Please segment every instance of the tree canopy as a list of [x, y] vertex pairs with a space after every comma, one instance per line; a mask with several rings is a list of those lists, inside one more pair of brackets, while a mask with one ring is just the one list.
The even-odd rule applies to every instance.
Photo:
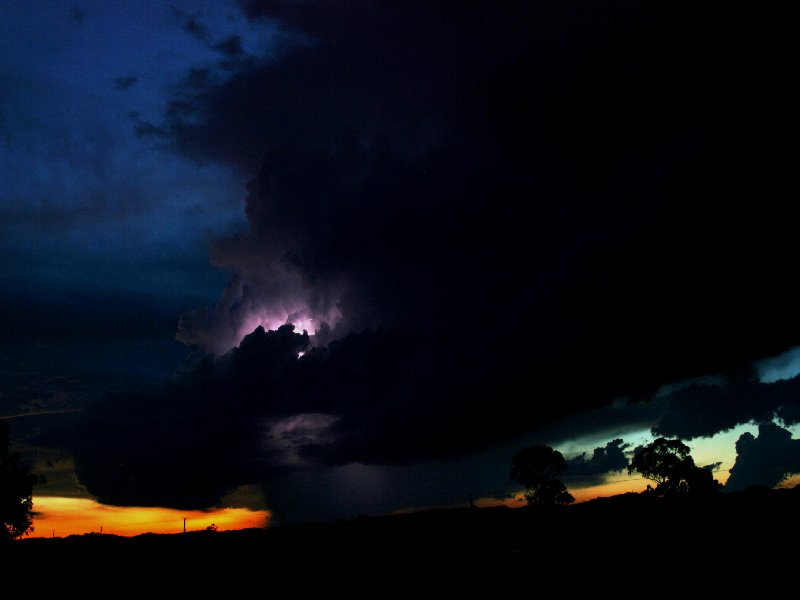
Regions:
[[525, 497], [528, 504], [547, 505], [564, 505], [574, 502], [574, 497], [569, 493], [564, 484], [555, 477], [566, 469], [566, 464], [562, 454], [548, 446], [532, 446], [519, 451], [512, 457], [510, 478], [526, 486]]
[[658, 438], [650, 444], [637, 450], [628, 467], [629, 474], [636, 472], [657, 484], [655, 492], [661, 496], [703, 495], [718, 491], [721, 486], [714, 478], [710, 470], [696, 466], [690, 454], [690, 448], [678, 439]]
[[19, 455], [10, 452], [9, 427], [5, 421], [0, 421], [0, 542], [18, 537], [32, 531], [32, 491], [36, 478], [25, 468], [19, 464]]

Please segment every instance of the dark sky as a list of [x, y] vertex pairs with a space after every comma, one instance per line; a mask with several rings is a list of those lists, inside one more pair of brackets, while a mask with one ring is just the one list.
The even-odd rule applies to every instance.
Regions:
[[597, 450], [572, 463], [574, 472], [591, 478], [617, 469], [632, 446], [616, 434], [638, 428], [685, 439], [708, 437], [744, 423], [760, 423], [759, 444], [740, 439], [740, 452], [767, 452], [798, 419], [796, 380], [772, 383], [756, 362], [799, 346], [796, 221], [792, 218], [795, 98], [790, 86], [794, 40], [785, 15], [752, 2], [435, 2], [256, 0], [243, 2], [104, 3], [6, 2], [0, 8], [0, 178], [2, 415], [69, 410], [57, 419], [17, 418], [19, 439], [29, 448], [58, 448], [74, 457], [79, 481], [102, 502], [203, 508], [243, 484], [263, 484], [268, 504], [320, 506], [321, 498], [390, 490], [424, 490], [395, 504], [445, 501], [459, 485], [489, 494], [504, 486], [512, 446], [522, 438], [556, 442], [596, 433]]

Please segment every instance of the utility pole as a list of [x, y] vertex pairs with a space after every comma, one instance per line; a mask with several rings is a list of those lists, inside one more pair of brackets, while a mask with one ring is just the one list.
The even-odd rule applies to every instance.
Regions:
[[183, 533], [186, 533], [186, 519], [184, 516], [183, 521]]

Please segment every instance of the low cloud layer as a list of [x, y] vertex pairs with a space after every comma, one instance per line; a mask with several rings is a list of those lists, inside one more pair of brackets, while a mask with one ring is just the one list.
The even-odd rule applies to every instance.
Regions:
[[267, 333], [261, 328], [245, 339], [237, 350], [216, 361], [209, 355], [168, 384], [115, 395], [96, 402], [86, 410], [79, 426], [72, 429], [68, 443], [75, 456], [78, 478], [99, 501], [106, 504], [200, 508], [215, 505], [225, 494], [241, 484], [264, 478], [283, 470], [286, 451], [271, 442], [268, 418], [293, 414], [287, 406], [289, 399], [287, 385], [293, 381], [292, 372], [298, 368], [297, 354], [308, 347], [308, 336], [295, 333], [289, 326]]
[[738, 377], [719, 385], [690, 385], [666, 396], [664, 412], [653, 426], [653, 433], [658, 436], [679, 437], [686, 440], [698, 437], [709, 437], [743, 423], [769, 421], [776, 415], [788, 425], [797, 424], [800, 413], [800, 376], [790, 379], [764, 383], [752, 379]]

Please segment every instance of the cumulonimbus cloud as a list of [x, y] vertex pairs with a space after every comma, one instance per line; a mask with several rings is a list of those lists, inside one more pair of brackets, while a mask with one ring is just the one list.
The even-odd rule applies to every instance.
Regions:
[[[214, 242], [211, 260], [235, 273], [217, 307], [185, 316], [179, 336], [222, 357], [259, 324], [271, 330], [283, 321], [320, 325], [314, 347], [281, 376], [278, 396], [247, 395], [245, 404], [212, 404], [220, 421], [252, 431], [251, 419], [280, 428], [297, 415], [314, 415], [309, 440], [290, 433], [293, 459], [279, 464], [400, 463], [462, 454], [625, 396], [647, 399], [661, 384], [703, 374], [734, 371], [798, 343], [800, 326], [794, 317], [800, 294], [789, 274], [795, 268], [795, 221], [786, 214], [784, 190], [792, 188], [792, 166], [773, 133], [786, 130], [791, 105], [779, 91], [787, 78], [785, 21], [740, 1], [721, 6], [625, 1], [620, 4], [506, 3], [335, 3], [320, 11], [315, 3], [252, 1], [243, 5], [254, 24], [278, 25], [284, 43], [274, 54], [241, 64], [232, 78], [197, 77], [179, 90], [161, 122], [146, 127], [187, 157], [232, 165], [253, 177], [246, 195], [247, 234]], [[745, 418], [752, 408], [730, 415], [721, 399], [718, 421], [689, 424], [665, 415], [659, 430], [705, 435]], [[265, 461], [252, 444], [234, 455]], [[270, 356], [252, 370], [273, 372]], [[232, 375], [221, 388], [243, 389]], [[690, 407], [693, 390], [674, 400]], [[744, 48], [743, 30], [759, 40]]]

